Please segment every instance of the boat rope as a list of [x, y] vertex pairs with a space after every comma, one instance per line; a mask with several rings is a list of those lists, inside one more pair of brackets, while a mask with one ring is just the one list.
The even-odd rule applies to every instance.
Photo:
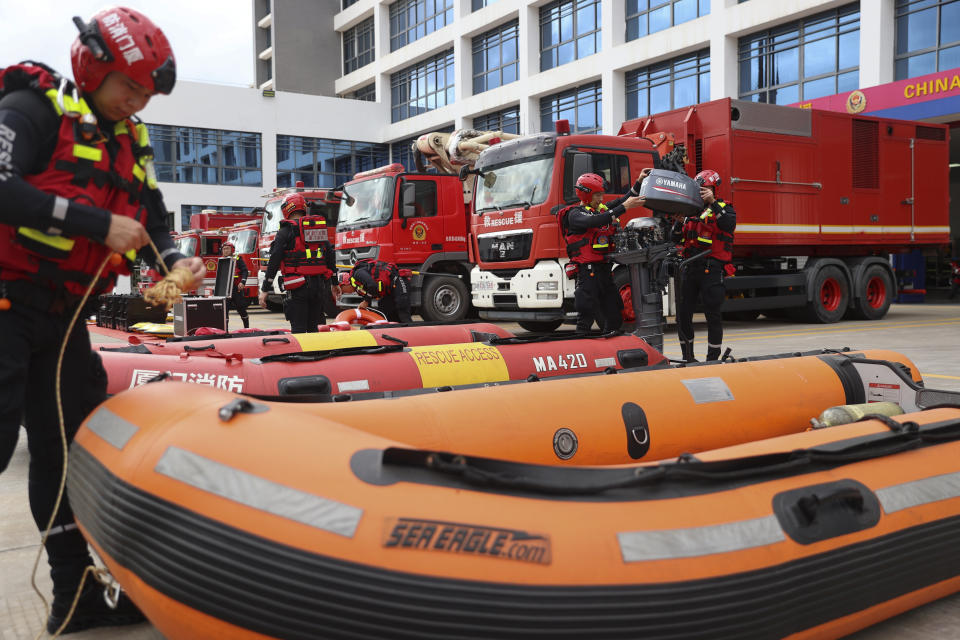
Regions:
[[[64, 333], [57, 359], [54, 379], [55, 395], [63, 460], [60, 481], [56, 499], [34, 560], [31, 576], [31, 586], [44, 605], [45, 617], [50, 616], [50, 606], [36, 583], [36, 574], [45, 544], [53, 527], [53, 523], [59, 510], [65, 490], [69, 453], [62, 406], [61, 385], [62, 362], [69, 339], [74, 327], [102, 273], [107, 264], [119, 265], [123, 258], [119, 253], [109, 253], [100, 264], [77, 305]], [[160, 253], [152, 239], [148, 237], [149, 244], [166, 275], [164, 279], [184, 288], [179, 289], [176, 297], [179, 298], [179, 291], [185, 291], [192, 282], [192, 271], [181, 267], [174, 269], [172, 274], [160, 257]], [[61, 630], [69, 623], [80, 595], [88, 570], [93, 570], [95, 577], [98, 571], [106, 573], [103, 569], [89, 567], [84, 572], [74, 598], [73, 605], [54, 637], [58, 636]], [[162, 289], [157, 299], [165, 302], [175, 297], [169, 284]], [[190, 280], [184, 280], [183, 271], [190, 275]], [[41, 630], [36, 636], [37, 640], [44, 634], [45, 630]]]

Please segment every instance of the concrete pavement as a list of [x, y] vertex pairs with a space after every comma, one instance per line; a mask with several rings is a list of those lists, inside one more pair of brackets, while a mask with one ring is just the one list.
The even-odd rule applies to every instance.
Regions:
[[[727, 322], [725, 342], [737, 357], [763, 354], [811, 350], [823, 347], [882, 348], [902, 352], [915, 362], [930, 387], [960, 390], [960, 304], [926, 304], [922, 305], [895, 305], [884, 320], [876, 322], [845, 322], [833, 325], [805, 325], [765, 319], [749, 322]], [[0, 640], [25, 640], [34, 638], [43, 627], [43, 606], [30, 588], [30, 570], [39, 546], [39, 537], [31, 518], [27, 501], [27, 455], [25, 435], [21, 434], [20, 443], [8, 470], [0, 478]], [[905, 614], [852, 636], [855, 640], [939, 640], [960, 637], [960, 595], [955, 595]], [[68, 636], [77, 640], [105, 639], [156, 640], [162, 636], [147, 623], [133, 627], [94, 630]], [[256, 311], [251, 314], [252, 325], [262, 328], [285, 327], [286, 323], [281, 315]], [[680, 352], [674, 327], [670, 326], [665, 337], [665, 354], [678, 359]], [[46, 562], [43, 558], [36, 578], [42, 593], [50, 594], [50, 585]], [[697, 353], [702, 359], [705, 349], [705, 328], [701, 322], [697, 327]], [[94, 335], [94, 341], [116, 342], [110, 338]], [[519, 326], [504, 324], [507, 328], [519, 332]]]

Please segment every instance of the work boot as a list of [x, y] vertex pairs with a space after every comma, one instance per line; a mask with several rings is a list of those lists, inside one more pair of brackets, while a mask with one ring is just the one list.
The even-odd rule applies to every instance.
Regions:
[[681, 342], [682, 359], [686, 362], [697, 362], [694, 355], [694, 346], [692, 342]]
[[706, 358], [707, 361], [714, 361], [719, 360], [721, 351], [721, 347], [715, 347], [709, 344], [708, 347]]
[[[98, 627], [131, 625], [143, 622], [147, 619], [127, 596], [121, 592], [116, 608], [110, 608], [104, 598], [104, 588], [92, 576], [88, 576], [73, 614], [61, 635]], [[49, 634], [56, 633], [69, 612], [75, 593], [75, 589], [68, 592], [55, 590], [51, 611], [46, 627]]]

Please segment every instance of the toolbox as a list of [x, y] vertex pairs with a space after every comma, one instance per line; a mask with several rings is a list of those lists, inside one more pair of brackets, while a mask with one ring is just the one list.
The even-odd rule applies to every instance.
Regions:
[[226, 298], [221, 296], [213, 296], [209, 297], [183, 297], [180, 302], [176, 303], [173, 309], [174, 323], [174, 335], [181, 337], [191, 335], [200, 327], [211, 327], [226, 331], [227, 323], [227, 311]]
[[149, 305], [140, 295], [122, 294], [106, 294], [99, 297], [99, 304], [96, 317], [96, 325], [100, 327], [129, 331], [132, 326], [141, 322], [166, 323], [166, 309], [162, 306]]

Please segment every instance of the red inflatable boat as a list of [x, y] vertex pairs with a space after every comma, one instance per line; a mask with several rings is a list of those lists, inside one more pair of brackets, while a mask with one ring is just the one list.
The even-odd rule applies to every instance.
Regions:
[[112, 394], [143, 384], [162, 374], [175, 379], [257, 396], [304, 396], [314, 399], [342, 400], [372, 394], [382, 396], [386, 392], [414, 389], [450, 387], [588, 373], [658, 364], [667, 359], [638, 336], [611, 334], [587, 336], [573, 334], [525, 337], [492, 337], [483, 341], [426, 345], [408, 344], [400, 338], [406, 333], [394, 327], [383, 332], [351, 331], [340, 335], [362, 335], [381, 344], [269, 355], [256, 358], [205, 348], [169, 356], [106, 350], [100, 353], [108, 374], [108, 392]]

